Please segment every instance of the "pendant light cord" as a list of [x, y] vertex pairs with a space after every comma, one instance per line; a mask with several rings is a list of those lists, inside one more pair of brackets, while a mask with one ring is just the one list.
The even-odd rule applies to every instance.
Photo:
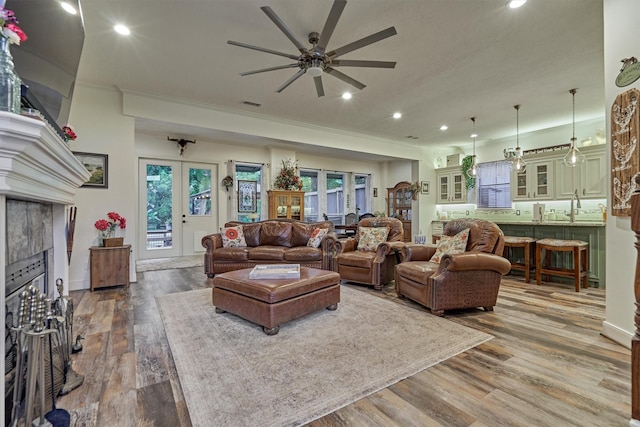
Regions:
[[517, 126], [517, 131], [516, 135], [517, 139], [517, 147], [515, 148], [519, 149], [519, 112], [520, 104], [514, 106], [515, 110], [516, 108], [517, 118], [516, 124]]
[[571, 89], [570, 92], [572, 95], [572, 126], [573, 124], [572, 133], [572, 137], [571, 142], [572, 148], [574, 148], [576, 139], [575, 134], [575, 95], [577, 91], [577, 89]]

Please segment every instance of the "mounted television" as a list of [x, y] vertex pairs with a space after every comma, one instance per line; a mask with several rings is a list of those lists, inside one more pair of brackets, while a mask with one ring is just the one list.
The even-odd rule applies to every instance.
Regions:
[[84, 26], [79, 0], [65, 0], [78, 11], [74, 16], [63, 9], [58, 1], [46, 0], [6, 0], [5, 8], [14, 12], [20, 26], [29, 38], [19, 46], [12, 46], [11, 50], [16, 72], [23, 82], [22, 93], [22, 108], [34, 108], [40, 111], [62, 137], [61, 129], [68, 121], [77, 73], [85, 37]]

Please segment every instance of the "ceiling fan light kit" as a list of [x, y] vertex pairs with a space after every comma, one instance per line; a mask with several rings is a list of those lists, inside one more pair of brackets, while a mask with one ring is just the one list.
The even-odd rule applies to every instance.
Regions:
[[296, 63], [243, 72], [239, 75], [244, 76], [288, 68], [300, 68], [297, 72], [276, 90], [277, 94], [281, 92], [304, 74], [308, 74], [313, 77], [318, 98], [324, 96], [322, 77], [325, 73], [355, 87], [360, 90], [364, 89], [366, 85], [337, 70], [336, 67], [355, 67], [394, 68], [396, 63], [390, 61], [342, 60], [337, 58], [348, 53], [397, 34], [395, 28], [391, 27], [368, 36], [326, 53], [326, 48], [335, 29], [346, 4], [346, 0], [334, 0], [333, 4], [321, 33], [312, 32], [307, 35], [312, 48], [307, 48], [277, 14], [268, 5], [260, 8], [297, 48], [300, 54], [295, 55], [244, 43], [228, 40], [228, 44], [285, 57], [296, 61]]

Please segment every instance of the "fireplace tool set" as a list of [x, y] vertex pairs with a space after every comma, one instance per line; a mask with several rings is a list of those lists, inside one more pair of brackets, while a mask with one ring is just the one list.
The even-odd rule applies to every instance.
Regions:
[[[62, 294], [63, 289], [62, 280], [58, 279], [56, 283], [60, 295], [55, 301], [40, 292], [36, 286], [30, 285], [19, 294], [18, 323], [11, 328], [16, 334], [17, 351], [11, 423], [12, 427], [18, 426], [18, 419], [22, 416], [21, 404], [24, 403], [25, 426], [69, 426], [70, 418], [68, 411], [55, 408], [55, 395], [65, 394], [83, 384], [84, 377], [74, 372], [71, 367], [70, 356], [76, 346], [72, 343], [73, 302]], [[46, 402], [51, 405], [52, 409], [45, 414]], [[45, 398], [45, 393], [52, 399], [49, 403]], [[33, 421], [34, 414], [40, 418]], [[49, 378], [44, 380], [48, 372]], [[82, 337], [78, 336], [78, 343]]]

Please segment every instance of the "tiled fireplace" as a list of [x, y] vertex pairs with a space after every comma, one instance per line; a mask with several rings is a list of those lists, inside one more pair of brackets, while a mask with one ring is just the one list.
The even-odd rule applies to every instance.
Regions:
[[[89, 174], [61, 139], [45, 122], [11, 113], [0, 112], [0, 259], [2, 263], [0, 270], [0, 312], [6, 337], [8, 315], [13, 309], [15, 297], [26, 285], [33, 283], [53, 297], [56, 279], [61, 278], [66, 285], [68, 280], [67, 245], [67, 225], [68, 211], [78, 188], [89, 178]], [[2, 342], [2, 353], [6, 354], [6, 341]], [[3, 398], [0, 413], [5, 413], [5, 403]], [[3, 357], [1, 364], [4, 371], [6, 362]]]

